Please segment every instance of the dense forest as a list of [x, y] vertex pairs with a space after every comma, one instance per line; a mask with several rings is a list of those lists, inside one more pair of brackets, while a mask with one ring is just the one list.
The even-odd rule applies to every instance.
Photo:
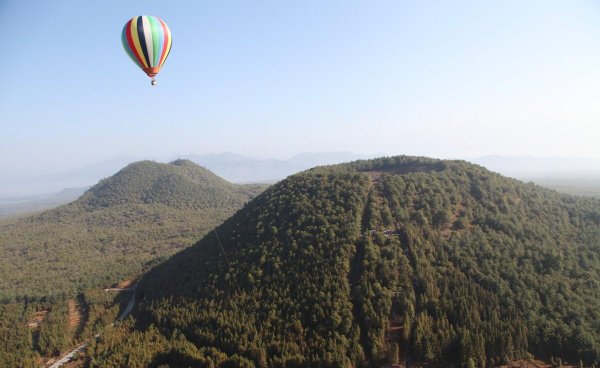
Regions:
[[266, 190], [202, 240], [155, 267], [141, 278], [136, 316], [106, 333], [88, 349], [88, 367], [377, 367], [406, 362], [441, 367], [487, 367], [530, 355], [574, 361], [590, 366], [600, 361], [600, 199], [570, 196], [500, 176], [481, 167], [458, 161], [445, 161], [401, 156], [312, 169], [292, 176]]
[[63, 299], [10, 303], [0, 305], [0, 367], [14, 367], [31, 368], [43, 366], [49, 357], [57, 356], [68, 348], [90, 339], [99, 332], [103, 331], [113, 322], [132, 292], [114, 293], [105, 291], [101, 289], [85, 290], [73, 299]]
[[[196, 240], [221, 223], [264, 189], [264, 185], [234, 185], [190, 161], [179, 160], [168, 164], [144, 161], [131, 164], [113, 176], [103, 180], [72, 203], [35, 215], [0, 223], [0, 367], [26, 366], [40, 357], [53, 355], [102, 327], [89, 318], [83, 324], [87, 330], [76, 333], [65, 328], [68, 302], [80, 300], [87, 314], [91, 311], [89, 299], [94, 291], [139, 274], [166, 259], [171, 255], [193, 244]], [[28, 324], [42, 311], [45, 317], [38, 328], [27, 328]]]

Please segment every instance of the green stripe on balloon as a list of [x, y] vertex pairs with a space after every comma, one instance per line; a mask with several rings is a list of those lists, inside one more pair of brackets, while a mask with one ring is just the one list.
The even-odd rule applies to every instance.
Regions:
[[157, 21], [153, 16], [149, 16], [148, 18], [151, 26], [152, 35], [153, 51], [153, 61], [152, 66], [157, 68], [158, 64], [160, 55], [159, 46], [159, 42], [158, 27], [161, 27], [160, 26]]

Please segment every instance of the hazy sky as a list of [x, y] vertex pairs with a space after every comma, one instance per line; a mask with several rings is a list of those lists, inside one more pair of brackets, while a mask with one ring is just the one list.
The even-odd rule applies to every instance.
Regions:
[[[20, 166], [32, 170], [51, 170], [76, 166], [120, 155], [153, 156], [230, 151], [258, 157], [286, 157], [302, 151], [350, 151], [362, 153], [415, 154], [439, 157], [472, 157], [491, 154], [600, 157], [600, 2], [591, 0], [441, 1], [240, 1], [190, 2], [160, 1], [41, 1], [1, 0], [0, 5], [0, 155], [0, 172], [12, 172]], [[169, 24], [173, 35], [173, 49], [154, 88], [123, 51], [119, 35], [126, 20], [142, 14], [159, 16]]]

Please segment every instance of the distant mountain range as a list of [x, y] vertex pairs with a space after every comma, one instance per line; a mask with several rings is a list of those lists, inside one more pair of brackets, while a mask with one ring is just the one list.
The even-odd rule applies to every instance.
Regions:
[[[133, 156], [120, 156], [115, 158], [88, 165], [84, 167], [50, 175], [10, 177], [3, 178], [0, 182], [0, 218], [16, 214], [41, 210], [69, 202], [77, 198], [76, 194], [81, 194], [83, 189], [116, 172], [130, 163], [141, 159]], [[491, 155], [467, 160], [504, 175], [526, 181], [531, 181], [570, 194], [589, 195], [600, 196], [600, 159], [590, 158], [544, 157]], [[302, 153], [287, 159], [260, 159], [227, 152], [218, 154], [182, 154], [164, 161], [172, 161], [178, 158], [188, 159], [208, 169], [227, 180], [236, 183], [273, 183], [295, 173], [312, 167], [370, 158], [382, 155], [368, 155], [349, 152], [330, 152]], [[71, 196], [59, 192], [64, 188], [75, 188]]]
[[492, 155], [478, 158], [469, 161], [476, 163], [498, 173], [524, 181], [531, 181], [543, 186], [568, 194], [594, 196], [600, 196], [600, 159], [588, 158], [551, 157], [508, 156]]
[[101, 179], [112, 175], [127, 165], [141, 159], [131, 156], [118, 156], [118, 157], [90, 164], [83, 167], [53, 174], [39, 175], [32, 173], [29, 175], [18, 175], [3, 177], [0, 183], [0, 197], [4, 200], [9, 200], [18, 197], [42, 195], [52, 195], [66, 188], [74, 188], [89, 187], [97, 182]]
[[[50, 175], [5, 178], [0, 183], [0, 218], [44, 210], [68, 203], [78, 198], [86, 189], [100, 180], [113, 174], [129, 164], [141, 160], [133, 156], [120, 156], [113, 159], [102, 161], [80, 168]], [[230, 153], [198, 155], [179, 155], [169, 160], [188, 159], [204, 167], [231, 182], [238, 183], [273, 183], [284, 178], [289, 175], [315, 166], [331, 164], [359, 159], [368, 158], [368, 156], [349, 152], [323, 152], [319, 153], [301, 153], [287, 160], [267, 159], [257, 159]], [[66, 191], [62, 188], [74, 188]]]
[[0, 219], [16, 215], [36, 212], [55, 207], [74, 201], [82, 195], [89, 187], [84, 187], [80, 188], [70, 188], [64, 189], [57, 193], [15, 197], [11, 197], [0, 199]]
[[498, 172], [504, 175], [522, 179], [530, 179], [555, 177], [600, 178], [600, 159], [596, 158], [572, 157], [549, 157], [515, 156], [489, 155], [470, 160], [467, 160], [485, 167], [490, 170]]
[[258, 159], [227, 152], [228, 153], [204, 155], [181, 155], [180, 158], [188, 159], [213, 171], [227, 180], [238, 183], [275, 182], [295, 173], [320, 165], [326, 165], [368, 158], [372, 156], [347, 152], [332, 152], [302, 153], [285, 160], [271, 159]]
[[[190, 160], [208, 169], [227, 180], [236, 183], [249, 183], [274, 182], [294, 173], [316, 166], [337, 163], [371, 157], [368, 155], [364, 155], [347, 152], [324, 152], [320, 153], [303, 153], [286, 160], [268, 159], [259, 159], [228, 153], [199, 155], [189, 154], [155, 160], [159, 162], [170, 162], [181, 158]], [[111, 175], [133, 162], [142, 160], [142, 158], [133, 156], [119, 156], [112, 159], [102, 161], [79, 168], [60, 173], [45, 175], [26, 175], [3, 177], [0, 183], [0, 200], [11, 201], [27, 196], [48, 196], [66, 188], [88, 187]]]

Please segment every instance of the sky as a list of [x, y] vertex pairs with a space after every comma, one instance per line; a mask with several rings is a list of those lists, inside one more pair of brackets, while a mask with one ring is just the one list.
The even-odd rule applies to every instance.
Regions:
[[[600, 2], [590, 0], [414, 1], [157, 1], [153, 0], [45, 1], [0, 0], [0, 8], [0, 146], [0, 174], [59, 171], [122, 155], [141, 157], [169, 157], [179, 154], [233, 152], [254, 157], [286, 158], [300, 152], [349, 151], [359, 153], [406, 154], [448, 158], [478, 157], [490, 154], [593, 157], [600, 158]], [[154, 88], [124, 52], [120, 38], [122, 27], [132, 16], [155, 15], [170, 25], [174, 45]]]

